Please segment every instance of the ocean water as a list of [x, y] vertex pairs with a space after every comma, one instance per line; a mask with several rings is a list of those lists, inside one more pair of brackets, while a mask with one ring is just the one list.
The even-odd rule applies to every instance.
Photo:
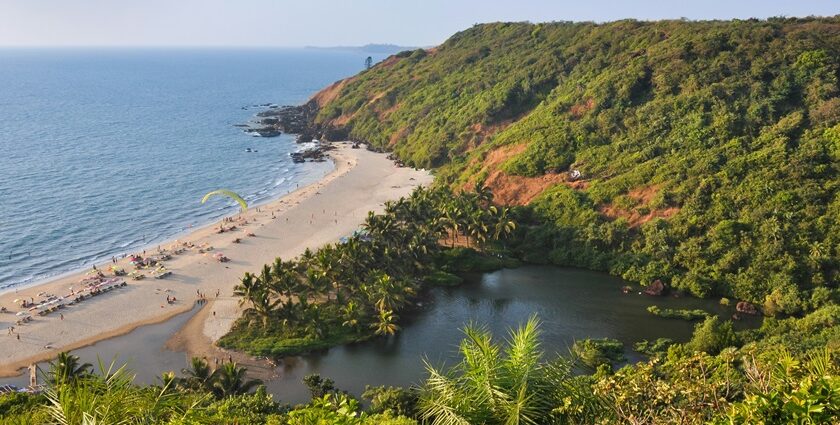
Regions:
[[253, 205], [275, 198], [317, 179], [333, 167], [328, 163], [293, 164], [288, 154], [299, 148], [289, 134], [274, 138], [252, 137], [233, 125], [245, 123], [261, 110], [251, 105], [302, 103], [321, 87], [362, 70], [366, 54], [347, 51], [261, 49], [233, 50], [0, 49], [0, 290], [86, 267], [95, 261], [141, 249], [237, 211], [235, 204], [219, 198], [202, 206], [200, 199], [208, 191], [224, 187], [236, 191]]

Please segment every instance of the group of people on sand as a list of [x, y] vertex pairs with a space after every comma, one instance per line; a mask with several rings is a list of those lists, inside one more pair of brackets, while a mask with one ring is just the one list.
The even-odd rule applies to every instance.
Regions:
[[[196, 304], [201, 305], [206, 304], [208, 300], [208, 298], [206, 294], [201, 292], [197, 288], [196, 293], [197, 295]], [[215, 298], [218, 298], [220, 295], [220, 291], [218, 288], [215, 293]]]
[[16, 335], [15, 336], [18, 341], [20, 341], [21, 337], [19, 331], [18, 333], [15, 326], [9, 326], [7, 334], [10, 336], [12, 335]]

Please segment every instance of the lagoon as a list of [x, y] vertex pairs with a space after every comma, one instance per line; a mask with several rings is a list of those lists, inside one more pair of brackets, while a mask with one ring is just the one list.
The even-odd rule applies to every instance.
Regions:
[[[338, 387], [357, 395], [368, 385], [407, 386], [420, 383], [425, 377], [424, 359], [435, 365], [452, 364], [458, 360], [457, 347], [463, 335], [462, 328], [469, 323], [483, 324], [501, 341], [509, 330], [536, 314], [542, 323], [543, 349], [547, 355], [567, 355], [575, 339], [612, 337], [625, 343], [625, 355], [631, 363], [644, 357], [631, 349], [634, 342], [665, 337], [680, 342], [690, 339], [695, 322], [656, 317], [645, 309], [652, 304], [665, 308], [702, 309], [728, 319], [732, 312], [731, 307], [724, 307], [715, 301], [686, 297], [650, 297], [636, 293], [624, 294], [619, 289], [628, 282], [603, 273], [560, 267], [529, 265], [518, 268], [468, 276], [463, 285], [451, 288], [434, 288], [424, 298], [422, 307], [404, 318], [402, 331], [396, 336], [334, 348], [324, 352], [284, 359], [275, 371], [276, 377], [266, 382], [267, 389], [279, 400], [293, 404], [308, 401], [309, 395], [300, 380], [308, 374], [317, 373], [334, 380]], [[179, 370], [186, 366], [187, 356], [164, 348], [166, 342], [198, 309], [160, 324], [144, 326], [124, 335], [75, 351], [84, 361], [96, 363], [97, 355], [107, 362], [116, 357], [119, 362], [127, 362], [140, 383], [153, 383], [162, 371]], [[1, 379], [0, 384], [25, 385], [28, 377]], [[760, 318], [748, 318], [738, 323], [738, 327], [757, 326]]]

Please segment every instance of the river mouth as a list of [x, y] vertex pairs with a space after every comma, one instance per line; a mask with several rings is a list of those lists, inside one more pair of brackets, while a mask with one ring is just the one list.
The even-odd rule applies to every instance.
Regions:
[[[457, 347], [463, 336], [462, 328], [469, 323], [486, 326], [500, 342], [507, 336], [509, 330], [536, 314], [542, 324], [542, 349], [548, 356], [567, 355], [575, 340], [586, 338], [615, 338], [625, 343], [625, 354], [631, 363], [644, 358], [632, 350], [632, 344], [644, 339], [669, 338], [681, 342], [689, 340], [696, 322], [656, 317], [647, 311], [648, 306], [657, 305], [663, 308], [702, 309], [728, 319], [733, 308], [721, 306], [716, 300], [705, 300], [687, 297], [650, 297], [633, 292], [624, 295], [620, 289], [627, 283], [621, 279], [597, 272], [549, 266], [525, 266], [520, 268], [468, 276], [464, 284], [456, 288], [433, 288], [419, 311], [406, 315], [402, 331], [397, 336], [334, 348], [322, 353], [284, 359], [274, 372], [276, 377], [266, 382], [267, 389], [280, 401], [294, 404], [308, 401], [309, 395], [300, 380], [308, 374], [317, 373], [334, 380], [337, 387], [358, 395], [369, 385], [407, 386], [421, 382], [426, 375], [423, 359], [434, 365], [452, 364], [458, 360]], [[137, 374], [138, 383], [154, 383], [162, 371], [179, 370], [186, 365], [187, 354], [164, 349], [166, 341], [196, 313], [198, 308], [163, 323], [141, 327], [127, 334], [74, 351], [85, 361], [95, 363], [98, 356], [107, 362], [116, 356]], [[756, 327], [762, 319], [754, 317], [736, 323], [737, 328]], [[1, 379], [0, 384], [26, 385], [28, 377]]]

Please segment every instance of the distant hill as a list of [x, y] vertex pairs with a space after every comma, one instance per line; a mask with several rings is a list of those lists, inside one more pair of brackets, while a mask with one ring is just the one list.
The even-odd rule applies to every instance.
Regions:
[[792, 313], [808, 306], [803, 291], [839, 285], [840, 273], [840, 17], [692, 22], [686, 21], [587, 23], [499, 23], [478, 25], [458, 33], [438, 47], [401, 52], [352, 77], [334, 84], [315, 96], [309, 105], [318, 109], [315, 123], [331, 137], [365, 140], [419, 167], [435, 167], [439, 182], [464, 189], [480, 182], [492, 188], [499, 203], [529, 206], [525, 215], [541, 225], [529, 227], [520, 248], [533, 260], [605, 270], [645, 284], [656, 279], [701, 296], [726, 295], [764, 304], [766, 308]]
[[373, 54], [394, 54], [408, 50], [412, 50], [416, 47], [407, 47], [390, 44], [369, 44], [361, 46], [334, 46], [328, 47], [306, 46], [307, 49], [332, 50], [355, 51]]

